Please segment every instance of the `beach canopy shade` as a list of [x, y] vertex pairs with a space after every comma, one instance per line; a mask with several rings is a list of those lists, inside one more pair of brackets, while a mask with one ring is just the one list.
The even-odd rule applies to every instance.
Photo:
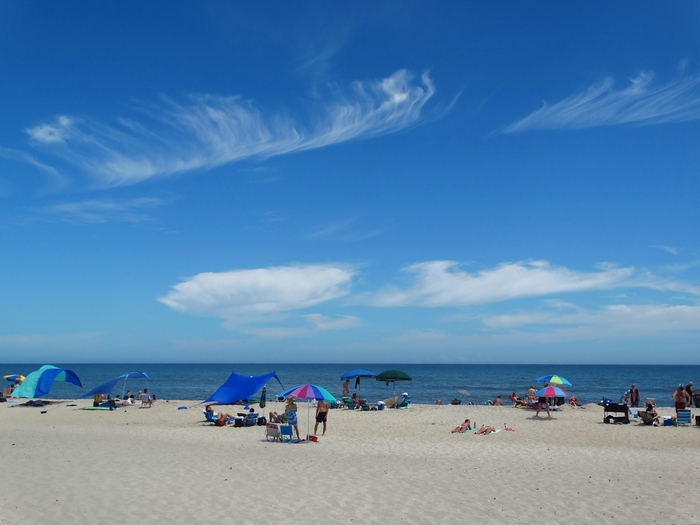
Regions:
[[25, 378], [25, 376], [18, 374], [9, 374], [11, 375], [7, 375], [3, 376], [3, 379], [9, 381], [13, 382], [17, 381], [22, 382]]
[[560, 376], [556, 375], [546, 375], [548, 376], [543, 376], [536, 379], [535, 378], [535, 382], [548, 383], [556, 385], [572, 386], [572, 384], [566, 379]]
[[219, 389], [218, 389], [208, 398], [200, 404], [209, 403], [232, 404], [241, 400], [248, 400], [273, 377], [281, 384], [281, 382], [274, 371], [268, 374], [257, 376], [247, 376], [239, 375], [234, 372]]
[[44, 365], [38, 370], [27, 375], [22, 384], [16, 387], [10, 396], [16, 398], [20, 397], [25, 398], [33, 398], [42, 396], [48, 394], [51, 387], [54, 381], [66, 382], [81, 387], [83, 387], [78, 377], [73, 371], [56, 367], [51, 365]]
[[341, 379], [345, 380], [345, 379], [368, 378], [374, 378], [378, 375], [370, 371], [361, 369], [356, 369], [358, 370], [354, 370], [344, 373], [346, 374], [341, 375]]
[[150, 381], [150, 377], [144, 372], [131, 372], [109, 380], [95, 387], [80, 397], [81, 398], [85, 398], [100, 394], [106, 395], [111, 393], [117, 383], [121, 380], [135, 379], [144, 378]]
[[558, 387], [554, 386], [549, 386], [544, 388], [537, 391], [537, 397], [564, 397], [569, 395], [567, 392]]

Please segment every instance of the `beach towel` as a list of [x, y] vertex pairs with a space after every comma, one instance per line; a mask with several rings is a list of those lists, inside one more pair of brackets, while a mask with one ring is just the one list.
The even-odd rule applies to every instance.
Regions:
[[290, 425], [298, 425], [297, 412], [296, 410], [289, 410], [286, 412], [287, 416], [287, 423]]

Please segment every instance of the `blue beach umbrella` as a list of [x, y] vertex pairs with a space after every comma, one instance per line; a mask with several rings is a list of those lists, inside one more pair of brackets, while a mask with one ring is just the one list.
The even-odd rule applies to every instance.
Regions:
[[360, 392], [360, 378], [376, 378], [377, 374], [367, 370], [360, 369], [356, 369], [345, 373], [346, 374], [341, 375], [341, 379], [344, 380], [355, 379], [355, 386]]
[[557, 375], [546, 375], [548, 376], [543, 376], [539, 378], [535, 379], [535, 382], [548, 383], [558, 385], [573, 386], [569, 381], [562, 377]]

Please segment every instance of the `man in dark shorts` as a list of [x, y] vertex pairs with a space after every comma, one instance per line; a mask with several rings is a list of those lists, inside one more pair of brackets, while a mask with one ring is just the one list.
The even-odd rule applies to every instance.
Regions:
[[314, 429], [314, 435], [316, 435], [319, 423], [323, 423], [323, 431], [322, 435], [325, 435], [329, 405], [324, 399], [318, 402], [316, 410], [316, 421]]

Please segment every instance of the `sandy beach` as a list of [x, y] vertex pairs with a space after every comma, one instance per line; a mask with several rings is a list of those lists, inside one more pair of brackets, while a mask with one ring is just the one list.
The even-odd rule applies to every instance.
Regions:
[[[44, 415], [39, 408], [0, 406], [1, 431], [0, 448], [5, 481], [0, 512], [0, 523], [130, 524], [135, 523], [445, 523], [453, 521], [475, 523], [543, 523], [548, 524], [629, 523], [700, 524], [700, 433], [696, 427], [647, 427], [634, 421], [628, 425], [605, 425], [601, 407], [571, 408], [535, 418], [533, 411], [505, 407], [416, 405], [412, 409], [363, 412], [338, 409], [330, 412], [327, 434], [314, 443], [289, 444], [265, 441], [264, 427], [215, 427], [204, 421], [200, 407], [176, 410], [192, 402], [160, 401], [150, 409], [130, 408], [111, 412], [79, 410], [90, 403], [82, 400], [77, 407], [51, 406]], [[465, 417], [503, 429], [504, 423], [515, 429], [486, 436], [449, 433]], [[307, 408], [300, 404], [300, 432], [306, 435]], [[282, 404], [270, 403], [266, 410], [282, 410]], [[673, 409], [660, 409], [661, 415], [670, 415]]]

